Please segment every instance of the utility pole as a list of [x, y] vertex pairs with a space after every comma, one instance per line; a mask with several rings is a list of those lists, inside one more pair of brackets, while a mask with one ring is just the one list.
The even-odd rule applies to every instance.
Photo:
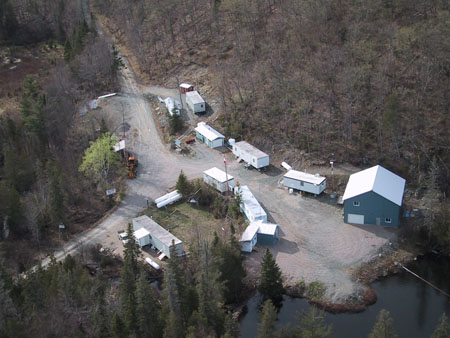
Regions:
[[176, 77], [177, 83], [179, 94], [180, 101], [181, 105], [181, 110], [185, 109], [183, 107], [182, 94], [181, 96], [180, 84], [179, 79], [180, 78]]
[[330, 161], [331, 169], [331, 177], [332, 189], [331, 189], [333, 194], [334, 190], [334, 161]]
[[125, 139], [125, 124], [124, 111], [122, 106], [122, 127], [123, 135], [123, 139]]
[[229, 192], [230, 190], [228, 178], [227, 169], [227, 163], [225, 153], [224, 155], [224, 163], [226, 176], [227, 188], [227, 196], [229, 196]]

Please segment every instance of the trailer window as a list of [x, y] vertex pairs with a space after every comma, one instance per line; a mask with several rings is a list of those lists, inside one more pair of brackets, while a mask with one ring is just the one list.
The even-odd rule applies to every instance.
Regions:
[[385, 223], [391, 223], [391, 218], [385, 218]]
[[358, 201], [354, 201], [353, 204], [353, 206], [358, 207], [360, 206], [360, 202]]

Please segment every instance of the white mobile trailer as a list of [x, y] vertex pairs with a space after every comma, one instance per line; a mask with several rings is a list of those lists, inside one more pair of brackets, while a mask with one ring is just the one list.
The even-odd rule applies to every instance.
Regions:
[[243, 141], [232, 144], [232, 151], [235, 156], [244, 160], [247, 164], [251, 165], [257, 169], [259, 169], [268, 166], [270, 161], [269, 159], [269, 155], [261, 151], [255, 147], [244, 141]]
[[194, 113], [202, 113], [206, 111], [206, 103], [197, 91], [189, 91], [191, 92], [186, 92], [186, 102], [187, 104]]
[[152, 245], [170, 259], [170, 249], [173, 247], [175, 253], [178, 257], [183, 254], [183, 245], [182, 241], [177, 238], [172, 234], [151, 219], [147, 216], [143, 215], [132, 220], [133, 227], [134, 231], [138, 230], [143, 228], [149, 232], [150, 244]]
[[250, 222], [260, 221], [267, 222], [267, 215], [265, 211], [261, 206], [248, 187], [249, 186], [243, 185], [245, 186], [235, 187], [234, 190], [235, 194], [239, 194], [241, 197], [241, 201], [240, 208], [246, 217]]
[[307, 173], [294, 170], [289, 170], [284, 176], [283, 182], [284, 186], [290, 188], [301, 191], [311, 193], [315, 195], [319, 195], [325, 190], [326, 186], [326, 178], [321, 176], [317, 174], [315, 175]]

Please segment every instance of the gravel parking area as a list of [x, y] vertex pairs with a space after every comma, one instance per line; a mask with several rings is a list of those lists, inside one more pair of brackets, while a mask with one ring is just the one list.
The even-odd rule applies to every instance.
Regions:
[[[242, 164], [238, 164], [234, 161], [230, 161], [230, 172], [239, 180], [241, 185], [248, 185], [269, 216], [269, 220], [278, 223], [281, 229], [280, 239], [276, 245], [269, 247], [282, 271], [286, 282], [295, 283], [303, 279], [308, 283], [315, 281], [321, 281], [327, 288], [327, 298], [335, 302], [342, 301], [355, 294], [363, 288], [351, 279], [349, 269], [368, 261], [378, 254], [379, 249], [395, 238], [395, 230], [373, 226], [356, 226], [343, 223], [343, 208], [337, 205], [335, 201], [324, 195], [317, 197], [312, 196], [292, 195], [278, 183], [285, 172], [275, 167], [265, 173], [244, 169]], [[246, 264], [252, 277], [257, 277], [259, 273], [261, 260], [265, 247], [259, 246], [258, 251], [246, 256]]]

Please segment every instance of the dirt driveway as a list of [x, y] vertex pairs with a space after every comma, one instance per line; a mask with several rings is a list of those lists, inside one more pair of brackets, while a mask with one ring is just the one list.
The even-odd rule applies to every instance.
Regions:
[[[239, 179], [241, 185], [248, 185], [269, 216], [269, 220], [280, 225], [280, 239], [277, 244], [270, 249], [283, 272], [286, 281], [293, 283], [303, 280], [308, 283], [318, 280], [327, 286], [327, 298], [336, 302], [343, 300], [357, 293], [362, 287], [350, 279], [349, 269], [369, 260], [378, 254], [379, 249], [388, 242], [395, 238], [395, 232], [389, 229], [371, 226], [353, 226], [343, 222], [343, 209], [327, 196], [315, 197], [311, 196], [291, 195], [278, 184], [285, 171], [274, 167], [270, 173], [260, 173], [255, 170], [247, 170], [234, 161], [230, 161], [230, 172]], [[260, 246], [258, 251], [247, 256], [246, 263], [251, 275], [255, 276], [259, 275], [261, 257], [265, 248]]]

